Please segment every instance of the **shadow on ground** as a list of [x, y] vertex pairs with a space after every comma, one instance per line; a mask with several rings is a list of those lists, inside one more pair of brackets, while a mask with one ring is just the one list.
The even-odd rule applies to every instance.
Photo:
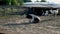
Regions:
[[[11, 24], [13, 23], [9, 24], [5, 24], [2, 26], [12, 26], [23, 25], [35, 24], [38, 24], [36, 23], [32, 23], [28, 22], [30, 23], [22, 23], [16, 24], [18, 23]], [[43, 23], [44, 22], [54, 20], [52, 19], [47, 19], [49, 20], [44, 20], [39, 22], [39, 23]]]

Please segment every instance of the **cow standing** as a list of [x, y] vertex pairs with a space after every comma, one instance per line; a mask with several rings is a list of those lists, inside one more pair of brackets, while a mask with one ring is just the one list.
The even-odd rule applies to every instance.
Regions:
[[52, 14], [56, 17], [58, 14], [58, 9], [56, 10], [50, 10], [51, 14]]

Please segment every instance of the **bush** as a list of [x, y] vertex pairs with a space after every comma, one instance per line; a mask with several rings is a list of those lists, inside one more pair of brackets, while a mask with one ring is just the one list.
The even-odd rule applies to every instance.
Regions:
[[19, 6], [23, 4], [23, 0], [5, 0], [8, 5], [14, 5]]

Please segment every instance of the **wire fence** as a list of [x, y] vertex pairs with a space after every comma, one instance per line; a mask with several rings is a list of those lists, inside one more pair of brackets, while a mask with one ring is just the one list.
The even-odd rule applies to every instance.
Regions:
[[0, 16], [4, 16], [14, 14], [22, 14], [24, 10], [25, 10], [27, 9], [19, 6], [0, 6]]

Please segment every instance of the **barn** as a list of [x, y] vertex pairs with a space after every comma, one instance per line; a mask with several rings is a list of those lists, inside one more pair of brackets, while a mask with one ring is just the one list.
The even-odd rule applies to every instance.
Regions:
[[24, 7], [28, 9], [27, 11], [30, 12], [28, 14], [34, 13], [33, 14], [41, 16], [43, 12], [47, 11], [52, 10], [60, 9], [60, 5], [52, 2], [26, 2], [23, 4], [23, 8]]

